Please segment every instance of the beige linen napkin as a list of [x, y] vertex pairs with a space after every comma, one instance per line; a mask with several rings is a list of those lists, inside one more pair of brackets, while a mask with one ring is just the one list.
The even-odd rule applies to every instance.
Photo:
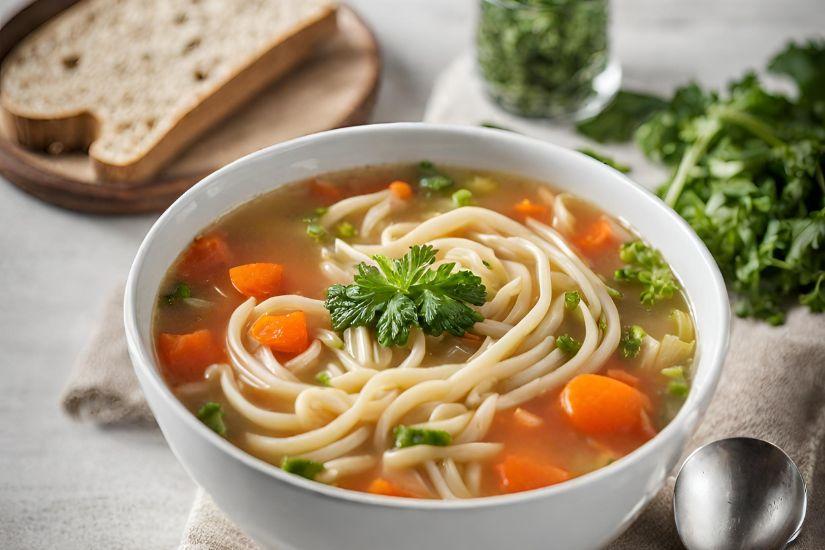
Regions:
[[[808, 485], [809, 497], [808, 519], [796, 547], [804, 549], [821, 548], [825, 537], [825, 451], [825, 317], [797, 309], [791, 312], [784, 327], [770, 327], [760, 322], [737, 319], [734, 323], [731, 347], [718, 390], [707, 414], [688, 450], [702, 443], [729, 436], [745, 435], [763, 438], [780, 445], [798, 464]], [[109, 296], [100, 321], [100, 327], [81, 356], [67, 384], [63, 404], [70, 413], [101, 424], [151, 419], [128, 358], [122, 326], [122, 287]], [[200, 489], [193, 505], [180, 546], [181, 550], [225, 549], [230, 550], [252, 550], [258, 547], [225, 517], [206, 494]], [[609, 548], [618, 550], [681, 548], [672, 520], [670, 500], [673, 492], [669, 483], [632, 527]]]

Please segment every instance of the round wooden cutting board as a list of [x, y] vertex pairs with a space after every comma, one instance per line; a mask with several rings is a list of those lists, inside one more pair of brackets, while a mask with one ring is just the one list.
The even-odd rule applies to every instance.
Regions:
[[[320, 48], [311, 58], [260, 94], [240, 110], [212, 128], [160, 174], [148, 181], [133, 183], [111, 183], [97, 180], [87, 155], [81, 153], [53, 155], [24, 149], [13, 141], [6, 123], [0, 124], [0, 173], [13, 184], [44, 201], [78, 211], [115, 214], [161, 211], [193, 184], [220, 167], [247, 154], [267, 146], [307, 134], [366, 122], [374, 102], [380, 74], [380, 58], [377, 42], [371, 30], [351, 8], [342, 6], [338, 15], [339, 31], [336, 37]], [[9, 20], [0, 30], [0, 62], [27, 34], [78, 0], [37, 0]]]

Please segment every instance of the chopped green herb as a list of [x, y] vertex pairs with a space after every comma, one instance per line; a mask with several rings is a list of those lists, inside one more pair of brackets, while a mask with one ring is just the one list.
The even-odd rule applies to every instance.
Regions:
[[685, 397], [689, 392], [689, 387], [686, 381], [682, 380], [671, 380], [667, 386], [667, 391], [671, 396], [678, 397]]
[[323, 386], [330, 387], [331, 385], [331, 374], [327, 371], [323, 371], [318, 373], [315, 377], [315, 379], [319, 384]]
[[379, 343], [385, 347], [406, 345], [411, 327], [421, 327], [425, 334], [436, 336], [446, 332], [456, 336], [461, 336], [484, 317], [467, 305], [483, 305], [486, 301], [486, 290], [480, 278], [468, 270], [453, 271], [456, 265], [452, 262], [441, 265], [436, 269], [429, 269], [435, 260], [436, 250], [431, 246], [414, 245], [402, 258], [393, 260], [381, 255], [373, 256], [378, 267], [362, 263], [357, 266], [353, 285], [332, 285], [327, 289], [325, 306], [329, 311], [334, 330], [340, 331], [353, 326], [366, 326], [376, 330]]
[[684, 380], [685, 378], [684, 368], [681, 366], [665, 367], [660, 371], [662, 375], [668, 378], [676, 380]]
[[486, 260], [482, 260], [482, 265], [488, 269], [492, 269], [492, 268], [491, 264], [487, 261]]
[[473, 204], [473, 197], [472, 192], [466, 189], [459, 189], [453, 193], [451, 197], [453, 202], [454, 206], [459, 207], [467, 206]]
[[620, 342], [621, 353], [624, 358], [628, 359], [637, 357], [641, 349], [643, 339], [647, 333], [638, 325], [632, 325], [625, 328], [625, 329]]
[[606, 317], [603, 315], [599, 317], [598, 324], [598, 328], [604, 333], [607, 329], [607, 322]]
[[620, 258], [628, 266], [615, 271], [614, 277], [616, 281], [634, 282], [641, 285], [640, 301], [644, 305], [649, 307], [662, 300], [671, 298], [679, 289], [673, 274], [659, 252], [641, 241], [635, 241], [622, 244], [620, 248]]
[[558, 349], [559, 349], [564, 353], [568, 355], [575, 355], [580, 349], [582, 344], [577, 340], [571, 336], [566, 334], [562, 334], [556, 338], [555, 342]]
[[447, 446], [451, 443], [452, 439], [451, 435], [447, 432], [442, 430], [436, 430], [424, 429], [399, 425], [393, 430], [394, 439], [396, 448], [404, 448], [417, 445]]
[[615, 169], [623, 173], [627, 173], [631, 171], [630, 166], [623, 164], [608, 156], [597, 152], [595, 150], [588, 148], [579, 148], [578, 151]]
[[605, 70], [609, 61], [607, 34], [608, 18], [607, 0], [574, 1], [521, 0], [512, 2], [482, 1], [476, 41], [477, 60], [480, 72], [486, 82], [487, 92], [504, 108], [521, 115], [539, 117], [564, 116], [576, 111], [594, 94], [594, 79]]
[[309, 223], [306, 228], [306, 234], [316, 242], [320, 244], [325, 241], [329, 237], [328, 233], [325, 228], [318, 223]]
[[607, 285], [606, 284], [606, 288], [609, 296], [613, 298], [619, 299], [623, 298], [623, 293], [619, 290], [614, 288]]
[[564, 304], [566, 309], [570, 311], [577, 309], [581, 300], [580, 294], [576, 291], [566, 291], [564, 294]]
[[328, 211], [328, 207], [318, 207], [309, 215], [304, 217], [302, 221], [307, 224], [306, 230], [306, 234], [316, 242], [320, 244], [324, 242], [328, 239], [329, 235], [327, 231], [319, 222], [320, 218]]
[[343, 221], [336, 226], [336, 232], [338, 237], [343, 239], [350, 238], [357, 236], [358, 232], [354, 225], [347, 221]]
[[321, 463], [303, 458], [296, 458], [284, 457], [281, 462], [281, 469], [285, 471], [305, 478], [313, 481], [317, 475], [325, 470], [325, 466]]
[[419, 163], [419, 186], [429, 192], [439, 192], [454, 186], [454, 181], [450, 177], [442, 173], [436, 169], [432, 162], [428, 161], [423, 161]]
[[223, 419], [224, 415], [221, 404], [214, 402], [206, 402], [198, 411], [196, 417], [208, 427], [221, 436], [225, 436], [227, 430]]
[[164, 302], [169, 305], [173, 305], [177, 302], [187, 299], [191, 297], [191, 289], [188, 284], [182, 282], [178, 282], [175, 286], [174, 290], [168, 294], [163, 297]]

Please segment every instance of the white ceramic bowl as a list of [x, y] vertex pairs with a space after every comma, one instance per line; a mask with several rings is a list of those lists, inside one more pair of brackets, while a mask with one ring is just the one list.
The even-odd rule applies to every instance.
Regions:
[[[324, 132], [277, 145], [245, 157], [213, 173], [188, 191], [163, 214], [147, 235], [132, 266], [125, 296], [125, 324], [129, 349], [141, 386], [170, 447], [194, 480], [207, 491], [226, 514], [256, 540], [267, 546], [308, 550], [390, 548], [397, 549], [561, 548], [569, 550], [601, 547], [619, 534], [662, 486], [707, 407], [719, 379], [729, 333], [729, 309], [725, 286], [713, 258], [687, 224], [653, 195], [609, 167], [578, 153], [509, 132], [477, 128], [404, 123], [366, 126]], [[629, 223], [662, 252], [683, 284], [698, 328], [697, 362], [692, 389], [680, 413], [660, 434], [626, 457], [606, 467], [562, 484], [524, 493], [460, 501], [406, 500], [347, 491], [293, 476], [238, 449], [197, 421], [173, 395], [159, 374], [152, 343], [152, 315], [162, 277], [176, 256], [204, 227], [229, 210], [280, 185], [330, 171], [374, 164], [416, 162], [423, 158], [442, 164], [520, 173], [582, 196]]]

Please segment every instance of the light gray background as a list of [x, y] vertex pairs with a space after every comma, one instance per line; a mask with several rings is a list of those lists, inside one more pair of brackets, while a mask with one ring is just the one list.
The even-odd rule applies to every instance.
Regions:
[[[177, 544], [195, 488], [167, 448], [158, 430], [134, 427], [102, 429], [69, 421], [58, 407], [59, 394], [74, 359], [91, 330], [105, 293], [126, 276], [130, 261], [155, 216], [125, 217], [92, 217], [57, 209], [27, 196], [5, 182], [0, 182], [0, 509], [0, 548], [172, 548]], [[819, 0], [616, 0], [613, 5], [615, 45], [628, 79], [649, 89], [666, 91], [690, 79], [717, 86], [749, 67], [762, 67], [767, 57], [789, 38], [811, 36], [825, 30], [825, 2]], [[376, 28], [385, 59], [384, 79], [374, 117], [375, 121], [418, 120], [422, 116], [432, 82], [440, 70], [471, 43], [476, 1], [470, 0], [350, 0]], [[0, 0], [0, 15], [4, 20], [22, 4], [17, 0]]]

